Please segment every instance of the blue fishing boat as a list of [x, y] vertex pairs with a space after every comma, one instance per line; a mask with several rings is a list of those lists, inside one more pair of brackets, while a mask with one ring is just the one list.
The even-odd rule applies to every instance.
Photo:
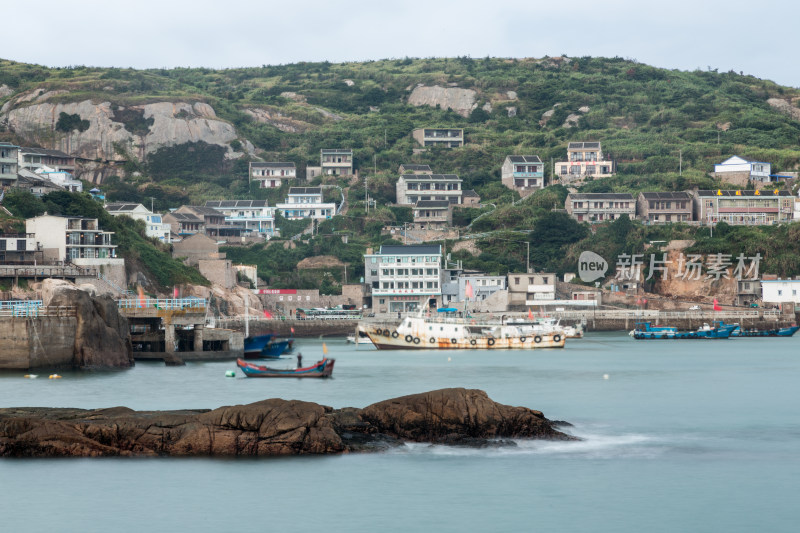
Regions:
[[258, 335], [245, 338], [244, 343], [244, 358], [257, 358], [261, 356], [262, 351], [274, 336], [273, 334], [265, 334], [263, 335]]
[[286, 352], [291, 341], [287, 339], [273, 339], [266, 344], [262, 349], [259, 355], [254, 357], [261, 358], [278, 358]]
[[764, 329], [751, 328], [749, 329], [744, 329], [738, 324], [734, 324], [735, 328], [731, 334], [731, 338], [750, 337], [792, 337], [800, 328], [796, 323], [790, 326], [780, 328]]
[[696, 330], [692, 331], [679, 331], [676, 327], [662, 326], [654, 326], [649, 322], [636, 323], [636, 328], [629, 334], [636, 339], [725, 339], [729, 338], [732, 332], [737, 326], [719, 323], [712, 326], [705, 324]]
[[329, 359], [325, 356], [323, 359], [308, 367], [301, 368], [277, 369], [250, 363], [241, 359], [237, 359], [237, 365], [247, 377], [284, 377], [307, 378], [326, 378], [332, 375], [335, 359]]

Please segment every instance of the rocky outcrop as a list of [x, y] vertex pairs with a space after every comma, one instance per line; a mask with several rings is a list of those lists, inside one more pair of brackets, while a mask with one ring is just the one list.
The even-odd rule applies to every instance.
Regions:
[[13, 90], [9, 87], [7, 85], [3, 84], [4, 85], [0, 85], [0, 98], [4, 98], [9, 95], [13, 94]]
[[48, 279], [42, 282], [43, 305], [48, 306], [74, 306], [76, 310], [77, 324], [73, 348], [73, 366], [80, 368], [123, 368], [133, 366], [134, 362], [131, 347], [129, 327], [127, 319], [119, 313], [116, 301], [108, 294], [95, 297], [67, 282], [54, 279]]
[[796, 120], [800, 120], [800, 108], [794, 106], [789, 102], [783, 99], [777, 98], [768, 98], [767, 103], [772, 107]]
[[296, 268], [299, 270], [308, 269], [320, 269], [341, 268], [345, 266], [344, 263], [334, 256], [326, 255], [314, 256], [305, 258], [298, 263]]
[[[126, 158], [115, 150], [114, 145], [123, 146], [132, 155], [141, 159], [162, 147], [198, 142], [228, 146], [238, 136], [233, 126], [217, 118], [214, 109], [204, 102], [187, 103], [159, 102], [125, 108], [108, 102], [96, 103], [90, 100], [68, 103], [50, 103], [40, 100], [53, 93], [38, 94], [34, 92], [26, 94], [11, 101], [2, 119], [7, 123], [8, 129], [30, 142], [88, 159], [121, 160]], [[74, 130], [68, 133], [55, 130], [61, 112], [71, 115], [77, 115], [88, 122], [88, 128], [83, 131]], [[26, 106], [26, 99], [32, 99], [34, 103]]]
[[[188, 297], [205, 298], [209, 303], [209, 311], [215, 316], [243, 316], [247, 314], [254, 317], [262, 315], [264, 309], [258, 297], [252, 294], [252, 291], [238, 285], [229, 290], [219, 284], [214, 284], [210, 287], [198, 285], [186, 285], [183, 294]], [[247, 304], [248, 311], [245, 313], [245, 300]]]
[[424, 86], [416, 86], [407, 100], [410, 105], [419, 106], [425, 105], [433, 107], [439, 107], [442, 109], [451, 109], [462, 116], [467, 117], [476, 106], [476, 102], [477, 94], [475, 90], [452, 87], [446, 87], [434, 86], [430, 87]]
[[265, 108], [249, 108], [244, 111], [249, 115], [257, 122], [271, 125], [284, 132], [297, 133], [302, 133], [313, 127], [311, 124], [293, 118], [277, 110]]
[[379, 402], [363, 409], [347, 408], [335, 410], [330, 407], [294, 400], [270, 399], [250, 404], [224, 407], [209, 411], [205, 410], [137, 412], [124, 407], [92, 410], [45, 408], [0, 408], [0, 457], [177, 456], [275, 456], [340, 453], [381, 450], [408, 441], [475, 446], [514, 445], [513, 441], [500, 441], [496, 439], [531, 438], [561, 440], [577, 440], [555, 429], [553, 424], [538, 411], [495, 403], [482, 390], [445, 389]]

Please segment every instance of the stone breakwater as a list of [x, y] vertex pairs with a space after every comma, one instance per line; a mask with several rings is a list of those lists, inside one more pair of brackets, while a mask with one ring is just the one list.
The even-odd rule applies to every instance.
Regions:
[[0, 457], [183, 456], [231, 457], [238, 456], [276, 456], [342, 453], [385, 450], [408, 441], [467, 446], [513, 445], [512, 441], [502, 439], [525, 438], [560, 440], [578, 440], [554, 428], [561, 423], [549, 421], [540, 411], [500, 404], [490, 399], [484, 391], [456, 388], [439, 390], [382, 401], [363, 408], [333, 408], [313, 403], [294, 400], [270, 399], [246, 405], [228, 406], [212, 410], [134, 411], [125, 407], [91, 410], [67, 408], [0, 408]]

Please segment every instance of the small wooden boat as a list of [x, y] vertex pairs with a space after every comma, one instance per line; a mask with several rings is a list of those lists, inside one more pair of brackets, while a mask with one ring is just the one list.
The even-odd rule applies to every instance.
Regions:
[[336, 360], [325, 357], [313, 365], [308, 367], [292, 369], [276, 369], [250, 363], [241, 359], [237, 359], [237, 365], [247, 377], [276, 377], [315, 378], [324, 378], [331, 377], [335, 361]]

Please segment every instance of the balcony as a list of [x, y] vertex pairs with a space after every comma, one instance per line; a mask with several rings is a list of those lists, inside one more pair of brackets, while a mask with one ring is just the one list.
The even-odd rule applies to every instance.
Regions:
[[514, 172], [513, 175], [514, 178], [542, 178], [543, 176], [543, 171], [538, 171], [536, 172]]

